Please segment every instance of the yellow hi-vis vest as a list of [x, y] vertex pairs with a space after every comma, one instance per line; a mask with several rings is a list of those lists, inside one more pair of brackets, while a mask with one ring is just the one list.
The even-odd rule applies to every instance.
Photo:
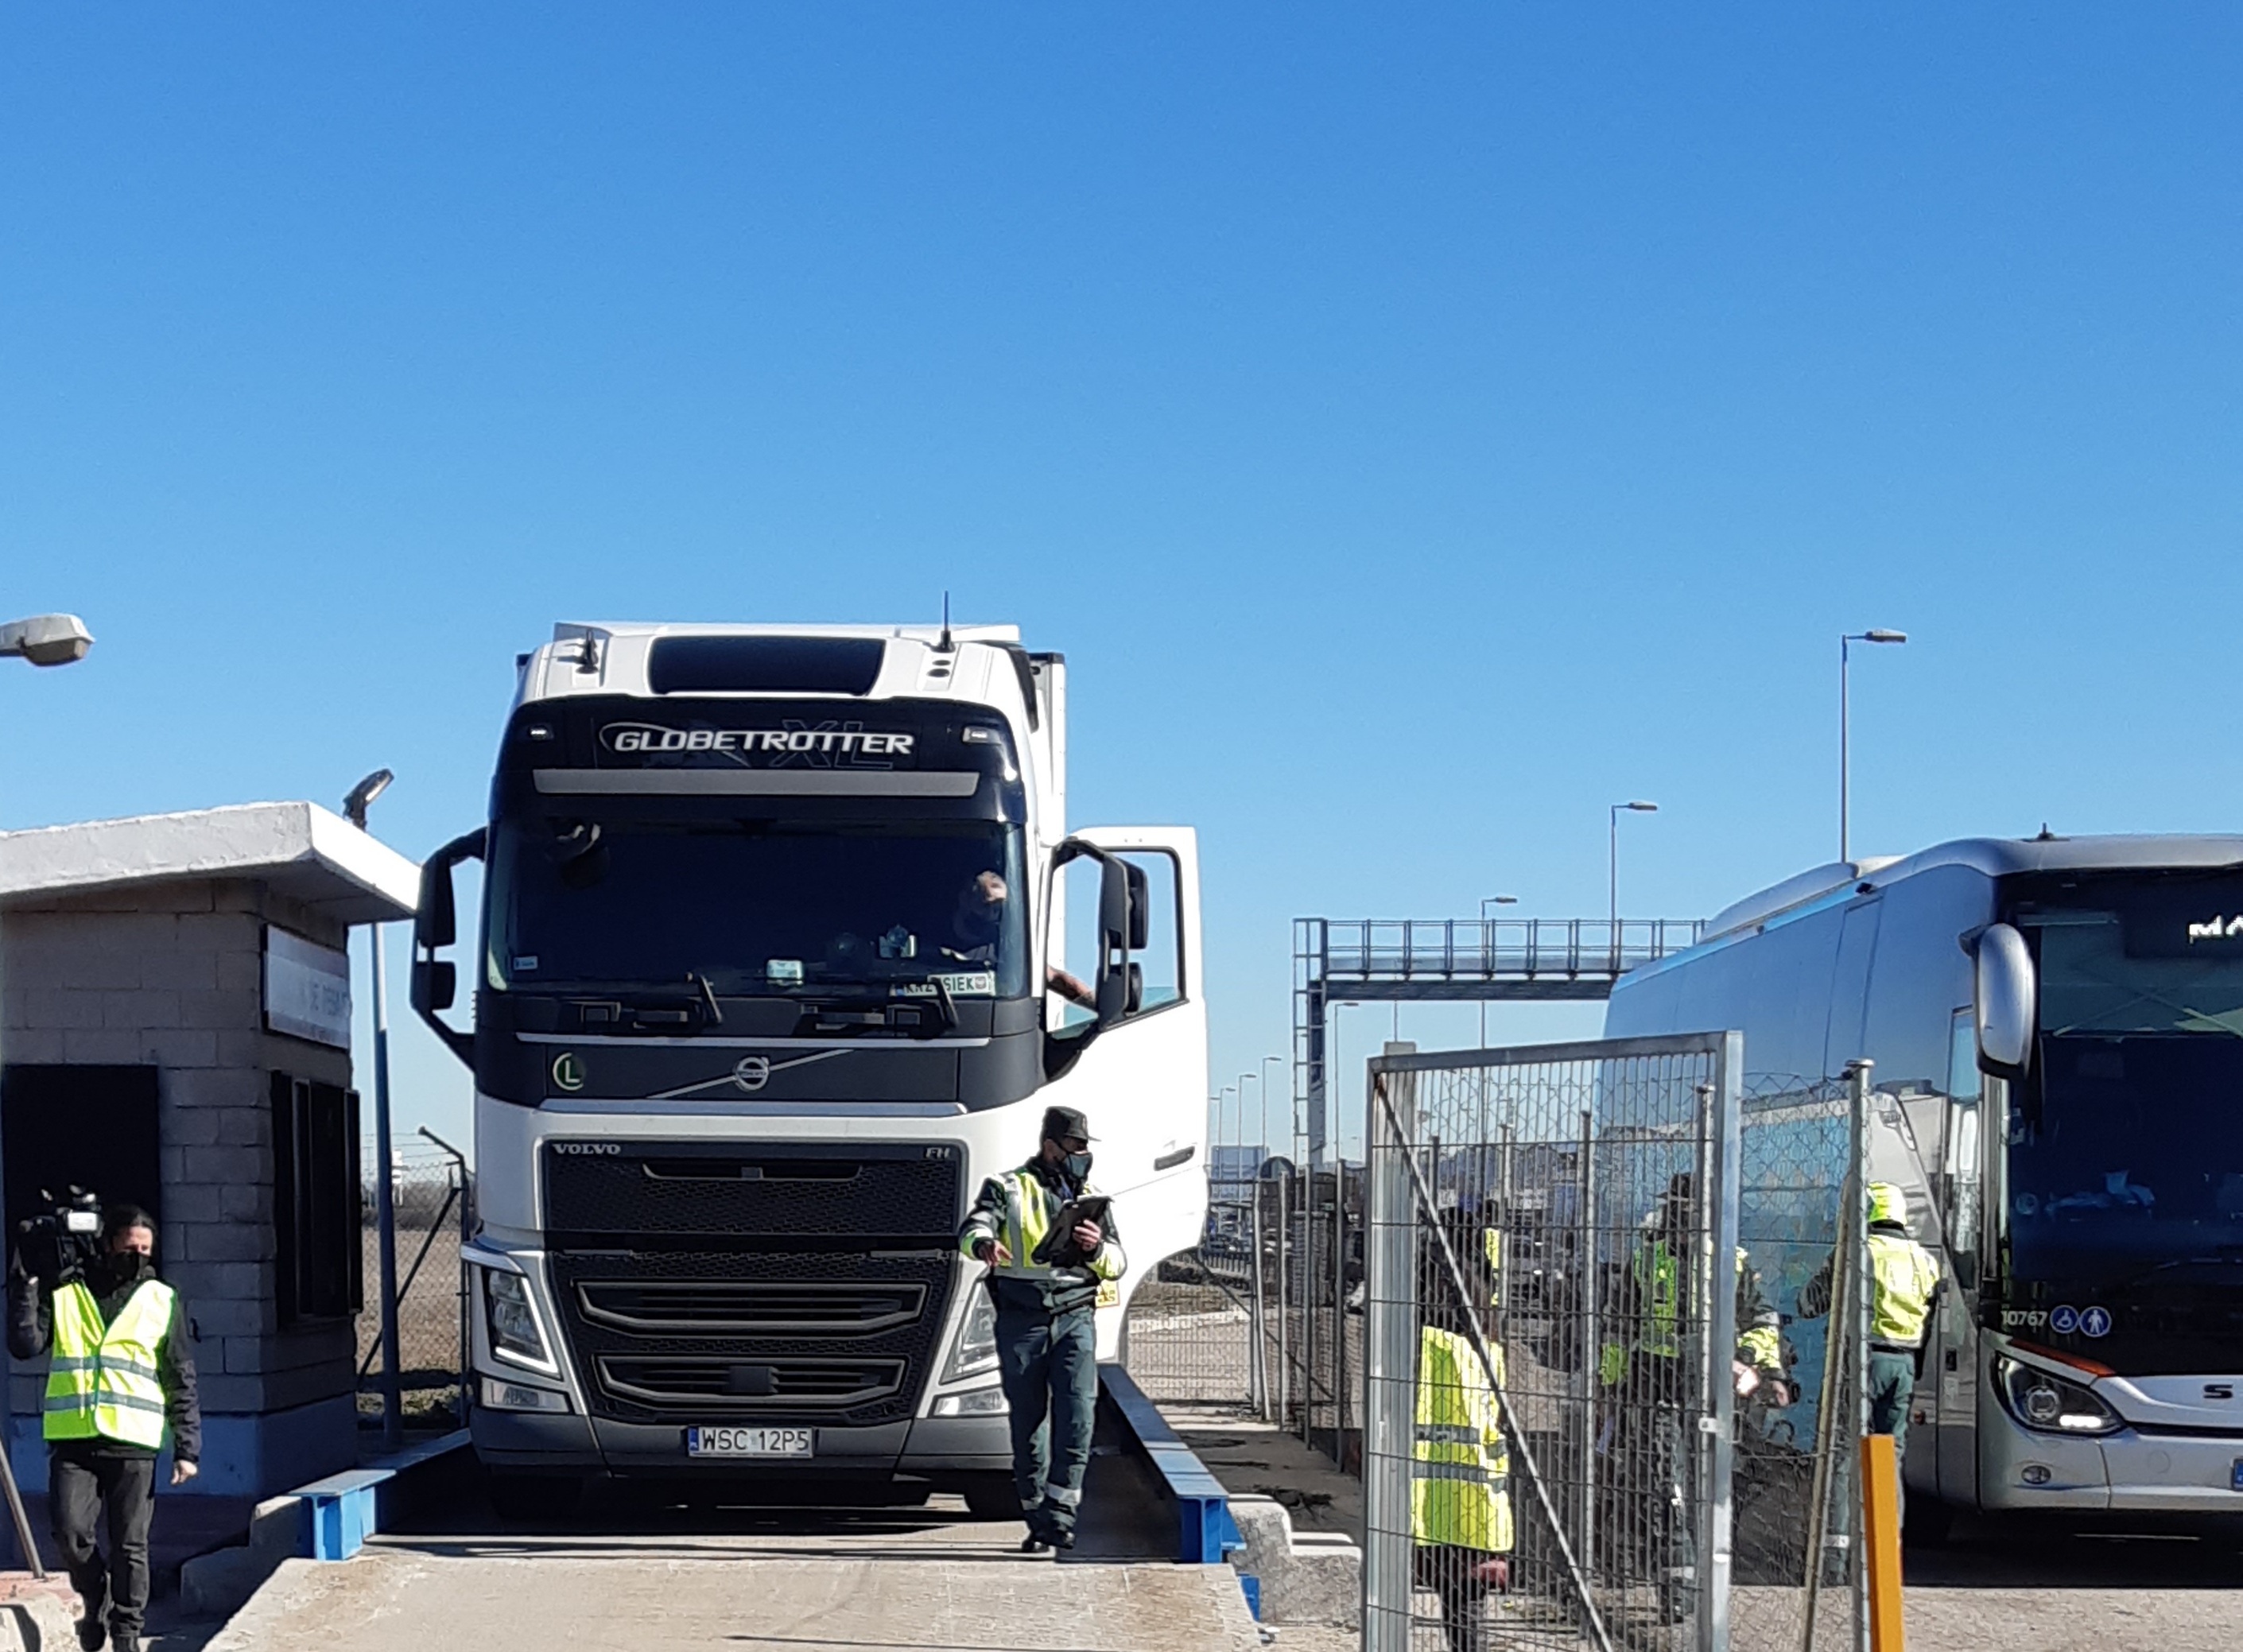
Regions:
[[1873, 1341], [1914, 1348], [1921, 1345], [1933, 1296], [1940, 1279], [1940, 1267], [1925, 1247], [1910, 1239], [1896, 1234], [1872, 1232], [1868, 1237], [1868, 1249], [1874, 1277], [1870, 1337]]
[[[1640, 1352], [1660, 1358], [1677, 1358], [1681, 1351], [1678, 1325], [1680, 1315], [1681, 1279], [1676, 1250], [1664, 1239], [1652, 1239], [1639, 1246], [1632, 1259], [1640, 1316], [1635, 1346]], [[1782, 1362], [1780, 1333], [1774, 1326], [1738, 1326], [1738, 1351], [1763, 1369], [1775, 1369]], [[1619, 1383], [1625, 1373], [1628, 1347], [1626, 1342], [1608, 1340], [1600, 1351], [1600, 1377], [1606, 1387]], [[1741, 1246], [1735, 1250], [1734, 1273], [1741, 1283], [1748, 1265], [1748, 1253]]]
[[175, 1292], [158, 1280], [140, 1284], [112, 1324], [104, 1326], [92, 1293], [78, 1280], [59, 1287], [54, 1293], [51, 1347], [43, 1427], [44, 1439], [62, 1440], [101, 1437], [153, 1449], [161, 1447], [165, 1427], [165, 1399], [158, 1375], [158, 1353], [174, 1317]]
[[[970, 1260], [977, 1246], [985, 1239], [1000, 1239], [1014, 1260], [990, 1268], [994, 1276], [1041, 1282], [1054, 1279], [1060, 1271], [1030, 1260], [1049, 1232], [1049, 1223], [1064, 1202], [1053, 1196], [1033, 1172], [1023, 1166], [993, 1179], [1004, 1188], [1007, 1196], [1001, 1232], [989, 1233], [971, 1226], [960, 1236], [960, 1249]], [[1126, 1258], [1121, 1246], [1109, 1238], [1084, 1269], [1100, 1282], [1095, 1305], [1101, 1308], [1119, 1303], [1118, 1283], [1126, 1268]]]
[[[1411, 1488], [1412, 1539], [1419, 1544], [1440, 1544], [1497, 1553], [1509, 1552], [1513, 1543], [1512, 1511], [1507, 1489], [1507, 1454], [1495, 1397], [1477, 1354], [1465, 1336], [1426, 1326], [1422, 1330], [1417, 1389]], [[1500, 1374], [1500, 1350], [1491, 1350]]]

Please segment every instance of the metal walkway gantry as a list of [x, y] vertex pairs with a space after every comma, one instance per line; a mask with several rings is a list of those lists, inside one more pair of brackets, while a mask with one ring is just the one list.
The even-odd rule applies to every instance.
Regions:
[[1329, 1011], [1334, 1004], [1398, 1001], [1596, 1001], [1606, 998], [1620, 973], [1694, 944], [1702, 936], [1703, 920], [1500, 918], [1497, 919], [1354, 920], [1302, 917], [1294, 923], [1294, 1099], [1297, 1117], [1303, 1119], [1310, 1163], [1322, 1163], [1328, 1147], [1326, 1047]]

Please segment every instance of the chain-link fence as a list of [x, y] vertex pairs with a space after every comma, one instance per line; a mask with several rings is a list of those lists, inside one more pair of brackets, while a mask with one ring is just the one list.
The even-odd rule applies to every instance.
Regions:
[[[399, 1145], [393, 1156], [393, 1207], [394, 1215], [401, 1414], [408, 1427], [448, 1427], [463, 1418], [461, 1239], [468, 1226], [470, 1179], [462, 1157], [438, 1145], [414, 1142]], [[381, 1414], [380, 1272], [375, 1191], [371, 1184], [364, 1189], [362, 1239], [367, 1301], [358, 1320], [360, 1416], [378, 1423]], [[377, 1158], [369, 1146], [361, 1161], [372, 1166]]]
[[1390, 1054], [1371, 1063], [1364, 1409], [1366, 1509], [1364, 1646], [1371, 1652], [1532, 1645], [1786, 1652], [1856, 1646], [1861, 1621], [1849, 1471], [1858, 1427], [1859, 1251], [1835, 1240], [1860, 1150], [1862, 1105], [1846, 1083], [1762, 1083], [1743, 1094], [1741, 1039], [1711, 1035], [1497, 1051]]
[[[1862, 1206], [1849, 1192], [1862, 1159], [1862, 1111], [1855, 1092], [1866, 1079], [1787, 1079], [1755, 1076], [1742, 1098], [1738, 1239], [1768, 1311], [1777, 1318], [1778, 1374], [1755, 1382], [1739, 1400], [1733, 1488], [1734, 1548], [1731, 1643], [1741, 1652], [1835, 1652], [1863, 1643], [1865, 1595], [1860, 1588], [1855, 1467], [1861, 1424], [1860, 1219], [1841, 1235], [1841, 1212]], [[1818, 1575], [1809, 1561], [1819, 1552], [1824, 1558]]]
[[1216, 1141], [1208, 1165], [1209, 1212], [1201, 1243], [1191, 1252], [1162, 1261], [1153, 1278], [1141, 1283], [1132, 1299], [1125, 1332], [1124, 1359], [1132, 1377], [1148, 1397], [1164, 1404], [1260, 1411], [1268, 1373], [1253, 1331], [1265, 1321], [1263, 1292], [1269, 1271], [1257, 1260], [1268, 1239], [1260, 1194], [1269, 1156], [1258, 1143], [1235, 1139]]

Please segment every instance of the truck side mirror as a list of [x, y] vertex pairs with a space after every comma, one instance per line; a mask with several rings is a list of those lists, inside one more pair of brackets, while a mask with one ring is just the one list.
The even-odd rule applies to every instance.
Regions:
[[2021, 932], [2008, 923], [1994, 923], [1979, 935], [1975, 955], [1974, 1019], [1978, 1064], [1983, 1072], [2010, 1081], [2022, 1080], [2029, 1068], [2037, 1020], [2037, 981], [2030, 950]]
[[1124, 861], [1123, 865], [1127, 873], [1128, 904], [1128, 947], [1131, 952], [1143, 951], [1149, 944], [1149, 908], [1148, 877], [1142, 866], [1136, 863]]
[[487, 831], [479, 828], [445, 844], [423, 863], [415, 920], [410, 997], [415, 1011], [457, 1057], [472, 1065], [474, 1035], [451, 1027], [437, 1013], [454, 1005], [457, 988], [456, 966], [434, 956], [438, 950], [456, 942], [457, 926], [452, 871], [461, 860], [485, 858]]
[[1128, 952], [1132, 927], [1131, 867], [1114, 856], [1101, 856], [1098, 937], [1097, 1016], [1101, 1026], [1109, 1026], [1126, 1017], [1130, 1011]]

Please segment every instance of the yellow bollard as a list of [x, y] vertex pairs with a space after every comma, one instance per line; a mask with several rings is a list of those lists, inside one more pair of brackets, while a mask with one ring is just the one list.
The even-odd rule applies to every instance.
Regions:
[[1903, 1652], [1902, 1559], [1896, 1457], [1891, 1435], [1869, 1434], [1861, 1439], [1861, 1463], [1863, 1499], [1865, 1555], [1871, 1652]]

